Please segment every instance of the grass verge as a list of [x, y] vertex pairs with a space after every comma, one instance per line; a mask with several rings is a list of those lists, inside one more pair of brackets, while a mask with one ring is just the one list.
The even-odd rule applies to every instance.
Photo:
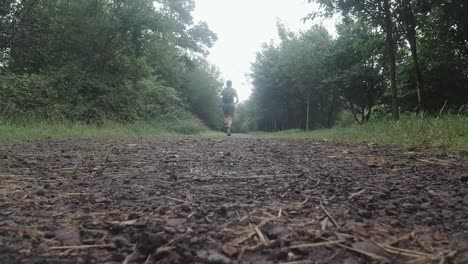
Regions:
[[415, 146], [425, 146], [447, 150], [464, 151], [468, 151], [468, 117], [464, 116], [450, 115], [446, 115], [439, 118], [421, 118], [413, 116], [403, 116], [401, 120], [397, 122], [389, 120], [378, 120], [372, 121], [366, 124], [347, 127], [338, 127], [330, 129], [316, 130], [308, 132], [297, 130], [292, 130], [270, 134], [268, 134], [274, 137], [297, 138], [324, 139], [329, 140], [342, 140], [350, 142], [365, 142], [382, 144], [401, 145], [409, 147]]
[[23, 141], [53, 139], [72, 139], [87, 138], [108, 139], [140, 137], [168, 136], [175, 135], [193, 135], [202, 133], [208, 131], [208, 128], [198, 119], [190, 115], [185, 115], [180, 117], [163, 118], [156, 120], [145, 122], [138, 122], [130, 124], [124, 124], [108, 121], [99, 126], [85, 124], [67, 121], [47, 121], [41, 120], [25, 121], [0, 121], [0, 141]]

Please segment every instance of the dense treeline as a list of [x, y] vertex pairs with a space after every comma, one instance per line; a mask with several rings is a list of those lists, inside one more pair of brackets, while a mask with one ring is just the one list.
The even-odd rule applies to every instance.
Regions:
[[311, 14], [310, 18], [320, 15], [340, 14], [343, 19], [337, 30], [338, 36], [334, 39], [322, 26], [316, 26], [305, 32], [297, 33], [290, 32], [278, 24], [280, 42], [265, 44], [252, 66], [251, 78], [254, 88], [252, 98], [242, 106], [238, 120], [238, 130], [261, 130], [272, 131], [296, 128], [306, 129], [333, 126], [342, 119], [343, 114], [349, 113], [359, 123], [367, 122], [376, 111], [380, 115], [392, 114], [394, 119], [398, 119], [400, 111], [430, 114], [437, 114], [442, 110], [466, 114], [468, 99], [468, 4], [463, 0], [442, 1], [438, 0], [365, 0], [361, 1], [347, 0], [339, 1], [315, 0], [323, 6], [323, 12]]
[[32, 117], [98, 122], [108, 119], [126, 122], [153, 118], [180, 110], [194, 112], [208, 124], [215, 126], [219, 114], [216, 97], [217, 91], [222, 85], [217, 70], [207, 63], [204, 57], [217, 38], [205, 23], [194, 23], [191, 13], [194, 9], [194, 0], [20, 0], [3, 0], [0, 4], [0, 113], [3, 118], [17, 119]]

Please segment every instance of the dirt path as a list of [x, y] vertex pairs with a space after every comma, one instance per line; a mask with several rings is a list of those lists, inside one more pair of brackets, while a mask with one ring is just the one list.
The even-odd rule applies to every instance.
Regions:
[[407, 151], [386, 147], [295, 140], [250, 138], [216, 139], [168, 139], [154, 140], [41, 142], [0, 146], [0, 263], [348, 263], [468, 263], [468, 211], [468, 165], [466, 156], [435, 155], [424, 151]]

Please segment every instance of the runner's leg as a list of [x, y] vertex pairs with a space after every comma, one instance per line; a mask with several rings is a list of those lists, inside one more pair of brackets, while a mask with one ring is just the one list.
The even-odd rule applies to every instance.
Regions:
[[224, 121], [224, 132], [227, 132], [227, 130], [229, 126], [228, 127], [229, 123], [229, 116], [225, 116]]

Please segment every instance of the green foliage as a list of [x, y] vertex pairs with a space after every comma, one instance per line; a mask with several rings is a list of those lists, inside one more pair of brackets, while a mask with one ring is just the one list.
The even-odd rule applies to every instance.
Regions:
[[[0, 112], [4, 113], [1, 118], [20, 119], [33, 115], [38, 118], [78, 121], [100, 124], [104, 120], [113, 120], [121, 122], [132, 122], [157, 118], [171, 112], [192, 107], [188, 102], [188, 97], [200, 93], [198, 104], [214, 105], [219, 74], [214, 70], [207, 71], [210, 66], [200, 63], [216, 39], [216, 35], [210, 31], [206, 23], [194, 24], [191, 14], [194, 8], [194, 1], [188, 0], [173, 1], [131, 0], [77, 0], [73, 1], [51, 0], [4, 1], [0, 6]], [[192, 80], [197, 78], [212, 84], [205, 86], [200, 84], [194, 89]], [[214, 124], [214, 116], [201, 115], [206, 123]], [[187, 90], [193, 91], [189, 96]]]
[[211, 128], [216, 129], [220, 127], [222, 118], [222, 112], [218, 106], [219, 102], [218, 95], [223, 84], [220, 80], [219, 73], [217, 69], [209, 65], [203, 61], [198, 61], [196, 66], [187, 73], [186, 78], [186, 93], [191, 111], [201, 119]]
[[34, 115], [43, 116], [48, 118], [55, 117], [63, 111], [63, 105], [57, 104], [58, 92], [54, 89], [52, 89], [51, 85], [54, 81], [53, 76], [48, 76], [32, 74], [11, 74], [7, 75], [0, 75], [0, 102], [0, 111], [2, 118], [16, 118]]

